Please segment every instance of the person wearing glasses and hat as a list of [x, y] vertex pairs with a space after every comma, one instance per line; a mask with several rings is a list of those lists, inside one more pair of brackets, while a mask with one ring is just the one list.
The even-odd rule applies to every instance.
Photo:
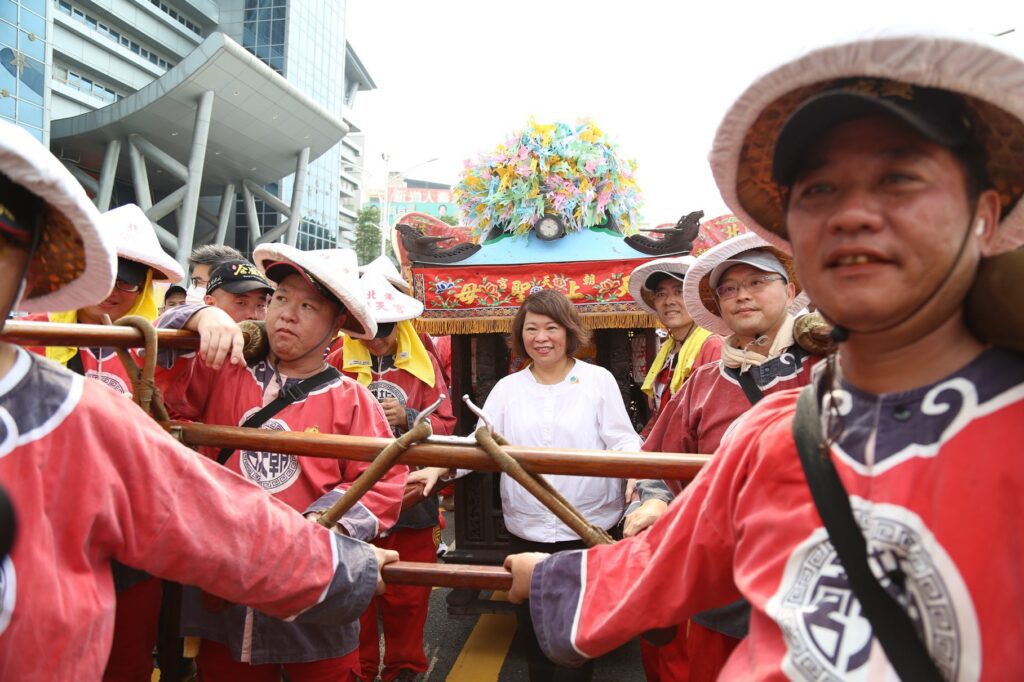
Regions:
[[[266, 357], [247, 364], [242, 355], [243, 338], [237, 324], [222, 310], [213, 306], [184, 305], [167, 312], [158, 321], [161, 327], [198, 331], [203, 343], [201, 352], [165, 354], [155, 376], [168, 408], [187, 418], [210, 424], [260, 426], [267, 429], [391, 438], [391, 430], [381, 405], [365, 387], [325, 364], [325, 349], [340, 331], [357, 338], [372, 338], [378, 327], [359, 283], [354, 250], [342, 249], [303, 251], [284, 244], [265, 244], [253, 251], [256, 265], [265, 276], [277, 285], [267, 311], [266, 328], [269, 351]], [[358, 674], [358, 623], [329, 628], [281, 621], [238, 604], [214, 611], [196, 589], [186, 587], [183, 602], [182, 634], [201, 638], [197, 662], [200, 680], [278, 680], [283, 666], [292, 682], [351, 679]], [[369, 463], [244, 450], [235, 451], [206, 448], [200, 451], [259, 486], [272, 497], [314, 518], [328, 509], [367, 467]], [[408, 469], [396, 464], [349, 510], [335, 527], [339, 533], [370, 542], [397, 521]], [[280, 397], [289, 399], [272, 414], [257, 416], [258, 423], [247, 421]]]
[[[409, 430], [419, 413], [442, 396], [446, 398], [429, 417], [434, 435], [451, 435], [456, 424], [450, 396], [437, 361], [424, 346], [411, 322], [423, 312], [422, 302], [403, 293], [382, 273], [372, 268], [364, 271], [360, 279], [367, 305], [377, 321], [377, 331], [373, 339], [360, 340], [346, 335], [343, 347], [328, 357], [328, 362], [366, 387], [381, 403], [396, 437]], [[365, 680], [411, 679], [429, 669], [423, 641], [431, 591], [429, 587], [389, 585], [385, 592], [373, 601], [360, 620], [360, 677]], [[397, 523], [374, 541], [376, 546], [397, 551], [404, 560], [433, 563], [437, 560], [434, 531], [439, 521], [439, 502], [437, 494], [424, 488], [423, 501], [401, 512]], [[384, 667], [382, 671], [378, 628], [379, 612], [384, 639]]]
[[[378, 568], [398, 556], [320, 528], [283, 504], [269, 503], [264, 493], [176, 442], [147, 415], [99, 381], [88, 381], [54, 362], [0, 341], [0, 482], [8, 492], [18, 524], [12, 552], [0, 562], [0, 680], [98, 680], [104, 672], [113, 635], [115, 594], [110, 565], [115, 560], [170, 580], [199, 585], [208, 592], [282, 618], [339, 625], [359, 616], [375, 590], [383, 590]], [[51, 153], [23, 129], [0, 121], [0, 326], [12, 311], [82, 310], [109, 298], [118, 270], [109, 230], [79, 184]]]
[[[25, 317], [29, 321], [48, 321], [64, 323], [103, 324], [108, 316], [112, 322], [129, 315], [138, 315], [152, 322], [157, 316], [157, 295], [154, 282], [175, 282], [185, 275], [177, 262], [160, 247], [156, 234], [147, 216], [137, 205], [129, 204], [101, 214], [101, 228], [117, 250], [117, 270], [115, 282], [106, 298], [99, 303], [71, 311], [35, 314]], [[46, 347], [32, 349], [82, 375], [98, 379], [130, 398], [132, 394], [132, 385], [127, 373], [113, 348]], [[137, 349], [130, 353], [137, 357]]]
[[[743, 233], [711, 248], [689, 265], [682, 296], [693, 322], [725, 338], [720, 361], [698, 367], [666, 407], [643, 447], [646, 452], [714, 453], [728, 429], [764, 395], [809, 383], [811, 368], [818, 358], [798, 345], [794, 338], [795, 316], [807, 299], [801, 295], [790, 258], [753, 233]], [[657, 648], [642, 639], [641, 647], [649, 679], [715, 680], [731, 652], [746, 633], [749, 608], [741, 601], [717, 611], [698, 615], [670, 643]], [[624, 536], [633, 536], [651, 526], [666, 510], [680, 487], [674, 481], [640, 480], [637, 485], [640, 501], [625, 517]]]
[[696, 367], [719, 360], [722, 343], [722, 338], [698, 326], [687, 311], [683, 296], [683, 284], [688, 269], [696, 259], [689, 255], [656, 259], [634, 268], [629, 280], [629, 290], [638, 307], [656, 316], [669, 335], [652, 362], [641, 389], [651, 402], [653, 414], [640, 435], [646, 439], [656, 422], [661, 409], [680, 389], [686, 379]]
[[[1024, 101], [1019, 97], [1023, 61], [988, 38], [888, 32], [815, 50], [766, 74], [743, 93], [720, 126], [710, 159], [718, 187], [736, 215], [775, 246], [792, 249], [800, 279], [821, 313], [833, 323], [839, 347], [800, 399], [799, 421], [796, 391], [771, 396], [749, 412], [724, 440], [714, 459], [648, 532], [612, 547], [548, 560], [529, 555], [512, 559], [514, 601], [529, 597], [534, 617], [549, 634], [547, 653], [560, 661], [595, 656], [649, 627], [678, 622], [713, 603], [743, 595], [752, 605], [750, 633], [727, 663], [724, 679], [1019, 679], [1023, 676], [1024, 594], [1019, 588], [1024, 546], [1022, 526], [1024, 479], [1013, 445], [1024, 437], [1024, 360], [1020, 353], [1022, 330], [975, 309], [979, 294], [984, 306], [1000, 305], [1020, 281], [1020, 246], [1024, 239], [1024, 163]], [[832, 468], [832, 494], [823, 494], [821, 469]], [[987, 286], [993, 266], [1002, 276], [1002, 285]], [[853, 532], [837, 529], [837, 507]], [[634, 617], [640, 603], [647, 619]]]
[[210, 273], [204, 298], [205, 303], [225, 311], [236, 322], [248, 320], [264, 320], [266, 311], [261, 312], [260, 307], [266, 308], [268, 295], [273, 293], [273, 286], [259, 271], [253, 264], [244, 259], [222, 263], [214, 267]]

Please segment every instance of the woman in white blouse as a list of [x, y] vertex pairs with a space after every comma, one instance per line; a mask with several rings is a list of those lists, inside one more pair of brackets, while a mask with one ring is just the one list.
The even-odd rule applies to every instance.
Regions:
[[[510, 344], [517, 355], [531, 358], [530, 366], [498, 381], [483, 406], [498, 432], [514, 445], [599, 450], [640, 450], [641, 442], [628, 417], [617, 383], [607, 369], [576, 360], [572, 355], [589, 341], [589, 332], [583, 327], [575, 307], [563, 293], [544, 289], [526, 298], [514, 319]], [[550, 553], [586, 547], [582, 540], [540, 502], [510, 478], [502, 474], [500, 485], [504, 523], [510, 534], [510, 553], [534, 551]], [[547, 480], [593, 524], [611, 531], [618, 525], [625, 509], [625, 480], [619, 479], [548, 474]], [[548, 680], [589, 680], [592, 675], [592, 663], [576, 669], [559, 667], [547, 660], [536, 641], [527, 609], [519, 617], [518, 637], [527, 650], [531, 681]], [[423, 478], [429, 490], [443, 468], [412, 473], [409, 479]]]

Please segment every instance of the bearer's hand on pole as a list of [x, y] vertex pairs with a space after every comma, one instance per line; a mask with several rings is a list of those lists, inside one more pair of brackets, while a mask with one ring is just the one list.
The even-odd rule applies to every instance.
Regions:
[[427, 467], [409, 473], [407, 479], [407, 486], [418, 484], [423, 484], [423, 496], [426, 497], [433, 492], [440, 478], [448, 473], [449, 469], [441, 467]]
[[239, 327], [227, 313], [215, 307], [208, 307], [197, 312], [186, 326], [198, 332], [200, 336], [200, 344], [199, 355], [211, 369], [220, 369], [228, 359], [232, 365], [245, 364], [242, 352], [244, 345], [244, 337]]
[[649, 499], [641, 504], [631, 513], [625, 517], [623, 532], [623, 537], [632, 537], [654, 524], [668, 509], [668, 504], [659, 499]]
[[399, 561], [399, 555], [397, 551], [383, 549], [370, 544], [375, 553], [377, 562], [377, 577], [375, 594], [379, 595], [384, 593], [386, 586], [383, 580], [381, 572], [382, 567], [388, 564]]
[[381, 403], [388, 421], [391, 426], [403, 429], [408, 428], [408, 419], [406, 411], [399, 401], [393, 398], [385, 398]]
[[531, 552], [507, 556], [504, 562], [504, 568], [512, 573], [512, 586], [508, 593], [509, 601], [517, 604], [528, 600], [530, 596], [530, 591], [533, 574], [537, 564], [550, 556], [548, 553]]

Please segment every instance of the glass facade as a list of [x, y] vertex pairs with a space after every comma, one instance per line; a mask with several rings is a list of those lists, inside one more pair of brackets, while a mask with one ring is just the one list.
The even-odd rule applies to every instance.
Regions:
[[285, 75], [285, 66], [288, 0], [245, 0], [242, 45], [280, 74]]
[[46, 10], [47, 4], [45, 0], [0, 0], [0, 80], [0, 118], [16, 123], [26, 129], [43, 142], [47, 121], [43, 111], [46, 87]]
[[[325, 3], [320, 0], [245, 0], [242, 33], [242, 45], [289, 80], [293, 85], [326, 109], [340, 118], [342, 114], [346, 50], [344, 37], [345, 3], [340, 0]], [[302, 207], [302, 219], [296, 244], [299, 248], [308, 249], [332, 248], [337, 245], [341, 155], [339, 144], [310, 164], [307, 171]], [[290, 202], [294, 178], [290, 176], [281, 182], [279, 196]], [[237, 212], [236, 224], [240, 227], [247, 225], [244, 209]], [[265, 229], [272, 227], [280, 218], [262, 223]], [[243, 233], [240, 228], [235, 234], [240, 237]]]

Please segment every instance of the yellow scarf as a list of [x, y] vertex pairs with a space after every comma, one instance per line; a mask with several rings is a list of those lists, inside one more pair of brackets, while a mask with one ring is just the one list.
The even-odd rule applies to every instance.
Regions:
[[[695, 361], [705, 340], [711, 336], [711, 332], [695, 325], [679, 349], [674, 371], [669, 387], [670, 395], [674, 395], [691, 372]], [[656, 356], [641, 388], [642, 392], [653, 398], [655, 380], [669, 358], [677, 342], [671, 336], [661, 347]]]
[[[156, 302], [155, 288], [152, 284], [152, 270], [149, 270], [140, 294], [135, 303], [126, 315], [139, 315], [150, 321], [156, 320], [158, 310]], [[68, 362], [78, 351], [77, 347], [55, 346], [46, 347], [47, 357], [66, 366]], [[73, 324], [78, 322], [78, 310], [67, 311], [47, 314], [49, 321], [57, 323], [66, 323]]]
[[[395, 366], [408, 372], [433, 389], [435, 382], [434, 370], [430, 357], [409, 319], [397, 323], [398, 335], [395, 356]], [[371, 354], [365, 344], [347, 335], [344, 340], [343, 351], [344, 362], [343, 371], [356, 374], [358, 382], [367, 387], [372, 382], [372, 361]]]

